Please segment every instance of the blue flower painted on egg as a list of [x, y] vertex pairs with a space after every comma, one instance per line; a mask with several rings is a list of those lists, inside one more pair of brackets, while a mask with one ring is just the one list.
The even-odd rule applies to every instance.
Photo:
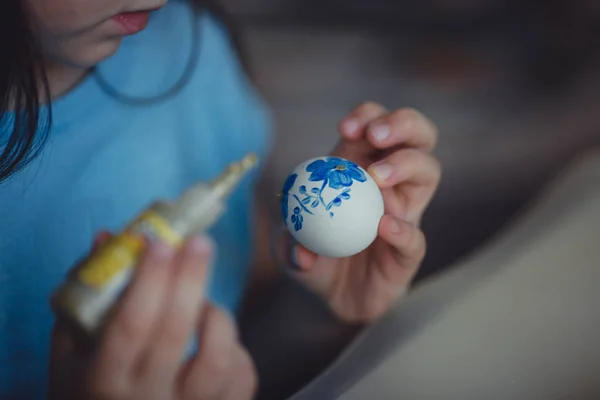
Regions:
[[328, 157], [323, 160], [315, 160], [306, 167], [306, 172], [311, 172], [309, 180], [313, 182], [324, 182], [324, 186], [328, 184], [332, 189], [340, 189], [352, 186], [354, 181], [365, 182], [367, 179], [364, 173], [357, 164], [347, 160], [335, 157]]
[[289, 192], [293, 187], [298, 176], [297, 174], [291, 174], [286, 180], [283, 186], [282, 192], [281, 205], [281, 210], [283, 215], [284, 221], [287, 221], [288, 215], [288, 204]]
[[[354, 182], [367, 182], [367, 177], [358, 165], [348, 160], [335, 157], [328, 157], [313, 161], [306, 166], [305, 170], [310, 173], [307, 181], [314, 182], [321, 182], [320, 186], [309, 188], [305, 185], [301, 185], [298, 189], [299, 196], [296, 194], [290, 195], [298, 177], [297, 173], [289, 176], [283, 186], [281, 204], [284, 221], [287, 225], [289, 210], [289, 201], [294, 200], [297, 204], [290, 219], [295, 231], [301, 230], [304, 222], [303, 211], [313, 216], [318, 210], [322, 210], [329, 214], [330, 219], [334, 217], [332, 209], [342, 206], [344, 200], [351, 200], [351, 187]], [[338, 192], [333, 199], [326, 201], [323, 196], [323, 191], [328, 187]]]
[[303, 228], [302, 227], [303, 221], [303, 216], [301, 215], [301, 211], [300, 207], [295, 207], [293, 211], [293, 215], [291, 217], [291, 221], [294, 225], [294, 230], [298, 231]]

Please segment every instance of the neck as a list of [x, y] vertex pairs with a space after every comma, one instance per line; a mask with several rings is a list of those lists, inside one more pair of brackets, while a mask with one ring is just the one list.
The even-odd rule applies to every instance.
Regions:
[[90, 69], [70, 66], [64, 64], [58, 63], [47, 59], [44, 64], [46, 74], [48, 81], [51, 99], [56, 99], [62, 96], [74, 88], [88, 73]]

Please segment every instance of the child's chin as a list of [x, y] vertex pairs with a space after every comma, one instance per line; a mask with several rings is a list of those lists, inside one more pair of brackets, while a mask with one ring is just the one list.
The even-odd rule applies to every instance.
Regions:
[[103, 41], [92, 48], [88, 48], [82, 51], [77, 52], [73, 52], [74, 54], [69, 55], [68, 64], [78, 67], [85, 68], [91, 68], [114, 55], [119, 47], [121, 42], [121, 38], [114, 38], [112, 39]]

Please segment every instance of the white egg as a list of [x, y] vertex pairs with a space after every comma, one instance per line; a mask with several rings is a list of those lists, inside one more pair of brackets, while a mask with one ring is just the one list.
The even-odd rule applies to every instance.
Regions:
[[282, 190], [282, 213], [286, 226], [293, 237], [306, 248], [322, 256], [337, 258], [352, 256], [366, 249], [376, 238], [380, 220], [384, 213], [383, 197], [379, 188], [367, 171], [351, 161], [335, 157], [322, 157], [309, 160], [297, 166], [287, 179]]

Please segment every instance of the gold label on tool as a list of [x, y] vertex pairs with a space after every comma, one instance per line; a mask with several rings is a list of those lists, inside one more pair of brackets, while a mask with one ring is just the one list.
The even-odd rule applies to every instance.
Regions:
[[158, 214], [151, 211], [143, 214], [122, 234], [110, 239], [97, 251], [78, 269], [77, 278], [83, 283], [96, 289], [100, 289], [108, 283], [121, 272], [134, 267], [145, 245], [146, 238], [152, 240], [161, 240], [173, 246], [179, 245], [183, 238], [172, 229], [168, 222]]

